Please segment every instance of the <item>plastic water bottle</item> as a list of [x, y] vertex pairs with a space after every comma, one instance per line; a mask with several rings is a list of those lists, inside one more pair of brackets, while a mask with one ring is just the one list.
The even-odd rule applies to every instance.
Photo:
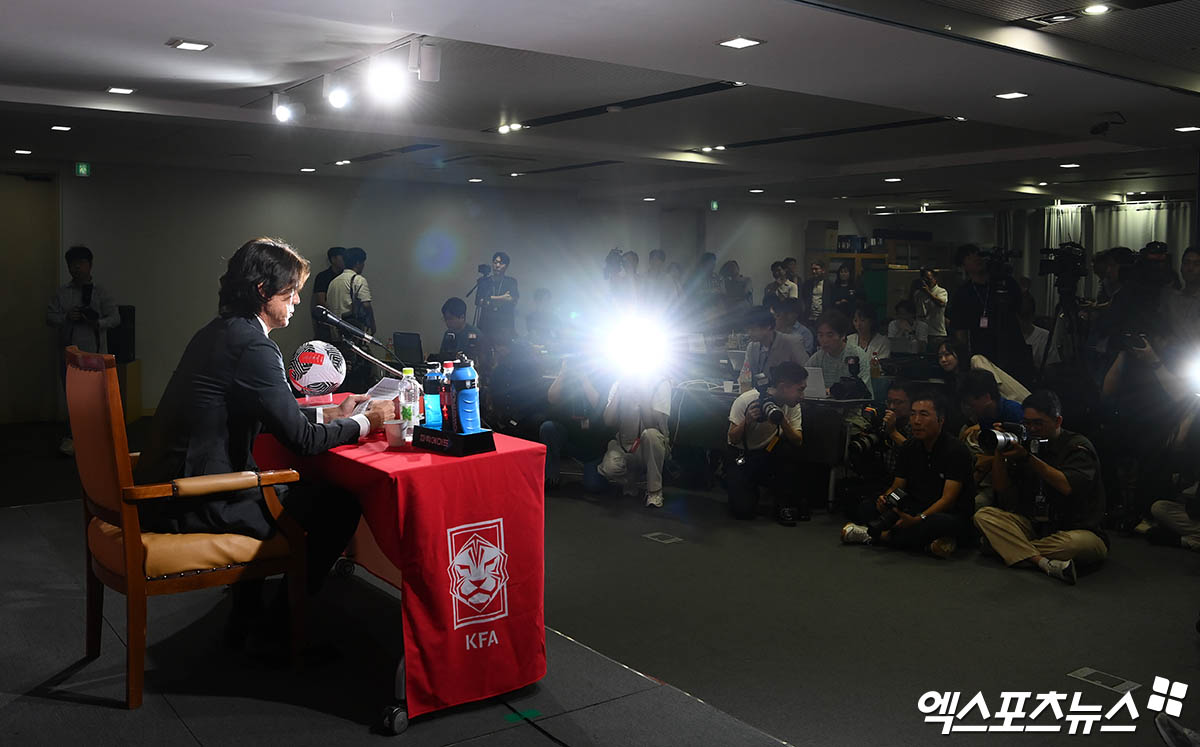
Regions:
[[396, 417], [404, 421], [403, 436], [406, 443], [411, 444], [413, 440], [414, 428], [418, 420], [422, 386], [416, 379], [412, 368], [406, 367], [402, 369], [403, 377], [401, 381], [396, 411]]
[[474, 433], [482, 431], [479, 408], [478, 376], [471, 360], [463, 359], [455, 368], [451, 377], [451, 381], [456, 395], [456, 408], [454, 420], [454, 430], [459, 433], [466, 434]]
[[441, 427], [443, 431], [454, 431], [454, 416], [456, 405], [451, 380], [455, 362], [445, 360], [442, 364], [442, 369], [439, 393], [440, 397], [439, 404], [441, 411]]
[[442, 423], [440, 397], [442, 378], [441, 369], [436, 366], [432, 366], [425, 377], [424, 384], [425, 426], [434, 429], [441, 429]]

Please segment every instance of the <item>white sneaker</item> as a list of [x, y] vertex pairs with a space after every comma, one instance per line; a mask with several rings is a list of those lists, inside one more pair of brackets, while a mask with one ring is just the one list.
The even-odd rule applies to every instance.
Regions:
[[1144, 536], [1154, 525], [1150, 521], [1143, 519], [1134, 527], [1133, 532], [1140, 536]]
[[648, 507], [659, 508], [663, 507], [664, 499], [662, 492], [660, 491], [653, 493], [647, 493], [645, 501], [645, 506]]
[[866, 544], [870, 543], [870, 538], [868, 528], [851, 522], [844, 525], [841, 531], [841, 539], [843, 543], [850, 544]]
[[60, 453], [66, 456], [74, 456], [75, 451], [74, 449], [72, 437], [64, 437], [60, 442], [58, 449]]
[[1075, 566], [1073, 560], [1048, 560], [1045, 572], [1050, 576], [1061, 580], [1070, 585], [1075, 585], [1077, 578]]

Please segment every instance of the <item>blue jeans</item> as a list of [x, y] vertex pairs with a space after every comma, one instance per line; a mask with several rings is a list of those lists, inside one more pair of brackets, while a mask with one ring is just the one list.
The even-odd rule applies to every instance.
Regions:
[[601, 492], [607, 487], [607, 482], [597, 471], [602, 456], [583, 453], [578, 444], [572, 443], [566, 426], [560, 422], [547, 420], [540, 425], [539, 439], [547, 448], [545, 464], [545, 480], [548, 485], [559, 480], [561, 461], [563, 457], [575, 458], [579, 460], [583, 469], [583, 487], [589, 492]]

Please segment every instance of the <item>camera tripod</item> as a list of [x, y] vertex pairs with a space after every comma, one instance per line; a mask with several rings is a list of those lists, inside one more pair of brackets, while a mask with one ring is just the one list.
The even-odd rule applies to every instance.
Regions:
[[1059, 359], [1066, 363], [1079, 364], [1083, 361], [1081, 348], [1080, 309], [1075, 288], [1077, 278], [1056, 278], [1055, 287], [1058, 297], [1055, 307], [1051, 327], [1038, 369], [1042, 371], [1055, 342], [1055, 337], [1059, 327], [1058, 319], [1062, 318], [1066, 340]]

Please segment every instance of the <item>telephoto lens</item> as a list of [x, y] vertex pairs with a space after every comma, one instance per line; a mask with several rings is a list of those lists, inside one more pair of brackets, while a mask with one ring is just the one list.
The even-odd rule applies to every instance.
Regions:
[[981, 429], [978, 438], [979, 445], [985, 454], [993, 454], [1007, 450], [1028, 440], [1027, 432], [1021, 424], [1005, 423], [1002, 430], [990, 429]]
[[769, 422], [774, 425], [781, 425], [784, 419], [784, 411], [782, 407], [772, 399], [768, 398], [764, 398], [762, 402], [762, 417], [764, 421]]

